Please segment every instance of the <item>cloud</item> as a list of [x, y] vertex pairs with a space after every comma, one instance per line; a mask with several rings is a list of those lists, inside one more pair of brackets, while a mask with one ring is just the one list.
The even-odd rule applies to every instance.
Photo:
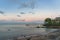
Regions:
[[0, 14], [4, 14], [4, 12], [2, 11], [0, 11]]
[[20, 14], [26, 14], [24, 12], [20, 12]]
[[29, 3], [31, 4], [31, 8], [34, 9], [35, 8], [35, 4], [36, 2], [37, 1], [33, 0]]
[[36, 0], [9, 0], [9, 2], [16, 5], [17, 4], [18, 5], [17, 9], [22, 9], [27, 8], [34, 9], [35, 8]]
[[30, 1], [21, 2], [19, 5], [21, 6], [18, 8], [30, 8], [34, 9], [35, 7], [35, 5], [36, 1], [34, 0], [28, 0]]
[[17, 17], [22, 17], [19, 15], [17, 15]]
[[25, 21], [25, 19], [17, 19], [12, 21], [18, 21], [16, 22], [21, 21]]
[[35, 14], [34, 12], [30, 12], [28, 13]]
[[24, 19], [20, 21], [25, 21], [25, 19]]

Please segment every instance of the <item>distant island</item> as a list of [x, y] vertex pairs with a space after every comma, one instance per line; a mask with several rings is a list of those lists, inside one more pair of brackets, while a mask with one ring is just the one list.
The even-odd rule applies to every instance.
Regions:
[[48, 28], [60, 28], [60, 17], [56, 17], [55, 19], [47, 18], [44, 20], [44, 26], [46, 26]]

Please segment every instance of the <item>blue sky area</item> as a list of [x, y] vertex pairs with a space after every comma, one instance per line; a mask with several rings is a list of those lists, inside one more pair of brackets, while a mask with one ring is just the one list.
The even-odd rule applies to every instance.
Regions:
[[24, 22], [28, 22], [35, 21], [33, 22], [38, 21], [42, 21], [46, 18], [48, 17], [53, 18], [58, 17], [56, 16], [60, 16], [60, 0], [0, 0], [0, 21], [6, 21], [4, 22], [10, 21], [8, 22], [14, 21], [19, 22], [23, 21]]

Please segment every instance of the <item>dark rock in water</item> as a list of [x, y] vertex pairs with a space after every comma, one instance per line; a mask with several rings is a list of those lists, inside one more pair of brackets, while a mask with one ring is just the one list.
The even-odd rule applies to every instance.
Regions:
[[26, 24], [26, 26], [29, 26], [29, 24]]
[[31, 38], [27, 38], [27, 40], [31, 40]]
[[11, 29], [8, 29], [8, 31], [11, 31]]
[[14, 40], [12, 39], [7, 39], [10, 40]]
[[35, 27], [38, 28], [40, 28], [40, 26]]
[[54, 39], [58, 37], [55, 35], [51, 35], [47, 37], [49, 37], [49, 39]]
[[60, 40], [60, 36], [56, 38], [56, 40]]
[[31, 40], [31, 36], [27, 36], [25, 37], [27, 40]]

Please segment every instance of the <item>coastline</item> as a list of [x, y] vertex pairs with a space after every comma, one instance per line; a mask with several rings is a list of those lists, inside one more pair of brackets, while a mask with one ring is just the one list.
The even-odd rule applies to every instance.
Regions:
[[60, 30], [57, 30], [53, 32], [49, 32], [49, 33], [44, 35], [40, 34], [33, 34], [25, 36], [17, 37], [13, 38], [13, 40], [51, 40], [56, 39], [56, 40], [60, 38]]

